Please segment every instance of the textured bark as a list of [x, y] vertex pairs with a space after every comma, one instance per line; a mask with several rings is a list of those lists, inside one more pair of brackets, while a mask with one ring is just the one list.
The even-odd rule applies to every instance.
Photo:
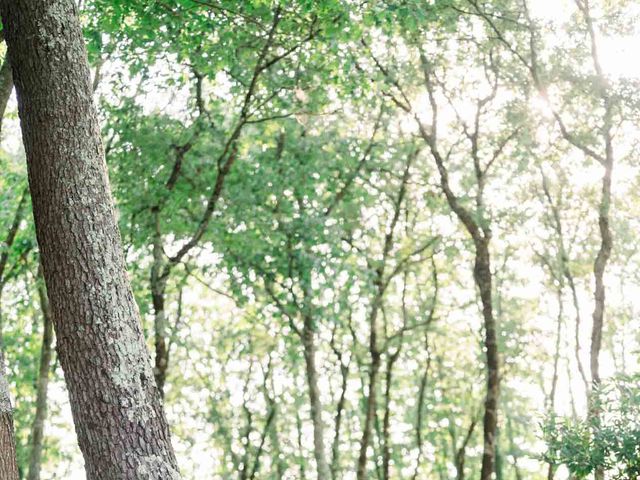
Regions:
[[169, 436], [169, 431], [153, 376], [150, 359], [142, 333], [139, 314], [126, 273], [121, 243], [108, 182], [98, 120], [93, 102], [88, 63], [76, 7], [72, 0], [26, 0], [18, 2], [2, 0], [0, 4], [16, 89], [28, 170], [37, 236], [56, 335], [58, 352], [68, 388], [74, 421], [88, 480], [153, 479], [178, 479], [179, 475]]
[[36, 406], [35, 418], [32, 425], [30, 439], [30, 448], [27, 480], [39, 480], [42, 460], [44, 429], [44, 424], [47, 414], [48, 391], [49, 377], [51, 368], [53, 333], [53, 325], [43, 277], [42, 279], [40, 270], [37, 281], [37, 286], [43, 320], [43, 332], [40, 356], [39, 370], [37, 383]]
[[316, 364], [316, 355], [315, 334], [313, 321], [309, 316], [305, 316], [304, 321], [302, 334], [307, 380], [309, 391], [311, 414], [314, 432], [314, 455], [316, 462], [318, 480], [327, 480], [331, 479], [329, 466], [326, 459], [324, 440], [324, 424], [322, 420], [322, 405], [320, 397], [320, 392], [318, 384], [318, 374]]

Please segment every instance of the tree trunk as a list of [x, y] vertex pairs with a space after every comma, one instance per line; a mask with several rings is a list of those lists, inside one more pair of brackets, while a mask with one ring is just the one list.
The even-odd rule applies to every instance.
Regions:
[[4, 356], [0, 347], [0, 478], [3, 480], [19, 480], [19, 475], [16, 457], [16, 452], [13, 419], [13, 411], [9, 394], [9, 386], [5, 375], [4, 360]]
[[[612, 237], [609, 225], [609, 214], [611, 199], [611, 180], [613, 161], [613, 157], [610, 153], [610, 143], [607, 142], [607, 161], [602, 183], [602, 195], [599, 210], [599, 227], [601, 238], [601, 245], [594, 263], [595, 290], [594, 294], [595, 302], [593, 317], [590, 356], [590, 364], [592, 384], [592, 394], [597, 395], [597, 389], [601, 382], [599, 364], [599, 359], [602, 343], [602, 337], [604, 321], [605, 301], [605, 290], [604, 279], [605, 269], [612, 250]], [[589, 416], [599, 425], [601, 413], [593, 398], [589, 398]], [[597, 468], [594, 475], [595, 480], [604, 480], [604, 468]]]
[[160, 395], [164, 398], [164, 391], [168, 367], [169, 358], [168, 341], [167, 343], [168, 332], [168, 328], [165, 307], [165, 303], [166, 281], [155, 278], [152, 272], [151, 291], [152, 289], [152, 302], [154, 310], [154, 339], [155, 353], [154, 376]]
[[383, 445], [383, 480], [390, 480], [391, 451], [390, 427], [391, 421], [391, 401], [393, 370], [395, 364], [399, 357], [402, 343], [396, 351], [388, 356], [385, 380], [385, 390], [384, 394], [385, 406], [383, 421], [383, 429], [382, 433]]
[[0, 69], [0, 133], [2, 129], [3, 120], [7, 105], [13, 89], [13, 80], [10, 63], [7, 56], [5, 58]]
[[336, 407], [336, 411], [334, 423], [334, 437], [332, 446], [331, 473], [331, 478], [334, 480], [338, 480], [338, 477], [340, 469], [340, 437], [343, 414], [345, 407], [349, 373], [349, 364], [344, 364], [342, 358], [342, 353], [338, 351], [338, 360], [340, 364], [341, 380], [340, 396]]
[[368, 447], [371, 441], [371, 432], [375, 417], [377, 389], [377, 378], [381, 364], [380, 357], [380, 352], [372, 352], [372, 361], [369, 372], [368, 385], [369, 390], [367, 397], [366, 405], [365, 422], [360, 446], [360, 450], [357, 467], [357, 480], [363, 480], [367, 478], [367, 453]]
[[34, 420], [32, 426], [30, 438], [31, 450], [30, 449], [27, 480], [39, 480], [42, 458], [44, 430], [44, 424], [47, 414], [47, 397], [52, 355], [53, 325], [45, 287], [44, 285], [41, 270], [38, 271], [37, 286], [43, 320], [43, 333], [41, 349], [39, 371], [37, 383], [36, 406], [36, 411]]
[[155, 227], [155, 231], [152, 241], [153, 262], [151, 266], [150, 281], [150, 285], [153, 309], [154, 309], [154, 346], [155, 350], [154, 369], [154, 377], [161, 397], [164, 397], [164, 391], [169, 362], [169, 351], [167, 339], [169, 335], [168, 321], [167, 321], [165, 305], [166, 301], [167, 273], [165, 275], [164, 248], [162, 241], [162, 236], [160, 232], [160, 210], [158, 206], [154, 206], [151, 210]]
[[487, 389], [483, 425], [484, 447], [480, 480], [491, 480], [494, 470], [498, 408], [499, 384], [499, 364], [496, 323], [493, 315], [492, 300], [492, 278], [488, 238], [483, 238], [476, 242], [476, 257], [474, 269], [474, 278], [480, 292], [484, 322], [487, 377]]
[[330, 480], [330, 472], [325, 453], [324, 438], [324, 425], [322, 419], [322, 407], [318, 382], [318, 374], [316, 366], [316, 354], [315, 335], [313, 321], [309, 316], [305, 316], [303, 327], [303, 344], [307, 379], [309, 391], [311, 414], [314, 432], [314, 455], [316, 462], [318, 480]]
[[126, 272], [120, 237], [109, 187], [97, 115], [93, 104], [87, 57], [75, 3], [71, 0], [1, 0], [2, 17], [17, 94], [38, 241], [57, 339], [58, 352], [68, 388], [74, 421], [89, 480], [179, 478], [175, 456], [170, 442], [168, 426], [154, 380], [149, 355], [143, 336], [139, 315]]
[[456, 470], [456, 480], [465, 480], [465, 472], [466, 452], [474, 432], [478, 420], [474, 417], [471, 421], [464, 438], [462, 443], [459, 448], [455, 451], [455, 455], [454, 462]]
[[365, 420], [360, 445], [360, 449], [357, 464], [356, 480], [365, 480], [367, 473], [367, 453], [371, 438], [372, 427], [376, 418], [377, 386], [379, 371], [381, 367], [381, 358], [382, 352], [378, 344], [378, 315], [383, 306], [385, 291], [393, 275], [386, 277], [385, 272], [390, 253], [393, 247], [395, 231], [400, 217], [401, 208], [407, 191], [407, 186], [410, 176], [411, 165], [420, 151], [416, 150], [408, 156], [400, 186], [394, 204], [394, 212], [384, 238], [381, 264], [375, 270], [375, 287], [371, 310], [368, 317], [369, 331], [369, 353], [371, 360], [368, 382], [368, 392], [366, 400], [366, 407]]
[[[4, 358], [4, 348], [2, 338], [2, 317], [0, 308], [0, 474], [4, 475], [0, 479], [16, 480], [20, 477], [17, 464], [13, 417], [13, 409], [11, 403], [9, 387], [6, 376]], [[24, 191], [18, 205], [11, 226], [3, 243], [4, 248], [0, 258], [0, 301], [6, 281], [5, 270], [8, 263], [10, 249], [14, 242], [22, 220], [26, 201], [26, 191]]]

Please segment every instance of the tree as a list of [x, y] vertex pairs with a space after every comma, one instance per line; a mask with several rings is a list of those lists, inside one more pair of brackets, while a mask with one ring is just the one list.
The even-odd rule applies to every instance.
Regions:
[[76, 6], [72, 0], [31, 0], [18, 4], [4, 0], [0, 5], [18, 99], [36, 230], [56, 333], [60, 360], [69, 390], [75, 426], [89, 479], [179, 478], [175, 456], [170, 442], [168, 426], [159, 397], [141, 328], [139, 315], [126, 274], [121, 244], [108, 183], [104, 155], [89, 77], [87, 56]]
[[[0, 334], [0, 471], [7, 475], [8, 480], [18, 479], [18, 468], [16, 456], [16, 450], [14, 430], [13, 413], [8, 383], [6, 377], [5, 366], [5, 362], [2, 339]], [[15, 240], [23, 214], [26, 197], [26, 193], [23, 193], [8, 231], [6, 239], [4, 241], [4, 250], [0, 255], [0, 298], [7, 280], [6, 269], [9, 257], [9, 252]]]
[[48, 402], [47, 398], [53, 351], [53, 324], [41, 267], [39, 266], [36, 277], [38, 298], [40, 305], [43, 327], [39, 366], [36, 390], [36, 409], [29, 440], [30, 446], [28, 470], [28, 480], [39, 480], [44, 446], [44, 423], [47, 416]]

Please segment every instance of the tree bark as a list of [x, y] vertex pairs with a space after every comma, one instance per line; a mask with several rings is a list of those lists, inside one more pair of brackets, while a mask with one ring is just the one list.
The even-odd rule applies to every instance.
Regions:
[[30, 438], [31, 449], [29, 455], [28, 473], [27, 480], [39, 480], [42, 460], [44, 429], [44, 424], [47, 414], [47, 397], [52, 355], [53, 327], [49, 305], [41, 269], [39, 269], [37, 281], [37, 287], [43, 321], [43, 331], [38, 378], [37, 383], [36, 406], [35, 417], [32, 426]]
[[1, 0], [0, 5], [17, 95], [33, 206], [36, 231], [58, 344], [58, 353], [65, 376], [79, 445], [84, 457], [88, 480], [180, 478], [166, 420], [156, 386], [138, 312], [126, 272], [120, 237], [109, 187], [98, 118], [93, 104], [88, 62], [76, 6], [72, 0]]

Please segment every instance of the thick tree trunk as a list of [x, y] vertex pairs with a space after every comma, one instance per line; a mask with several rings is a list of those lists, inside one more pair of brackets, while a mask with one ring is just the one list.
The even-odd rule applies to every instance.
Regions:
[[324, 425], [322, 419], [322, 405], [320, 397], [320, 392], [318, 384], [318, 374], [316, 366], [316, 356], [315, 333], [312, 319], [305, 315], [303, 327], [302, 336], [307, 379], [309, 391], [311, 414], [314, 432], [314, 455], [316, 462], [318, 480], [330, 480], [330, 470], [326, 458], [324, 442]]
[[126, 273], [120, 237], [109, 187], [97, 115], [93, 105], [88, 62], [74, 0], [1, 0], [2, 17], [17, 94], [38, 240], [57, 339], [58, 353], [68, 387], [74, 421], [89, 480], [142, 479], [178, 479], [179, 475], [169, 436], [169, 430], [154, 380], [149, 356], [142, 332], [139, 314]]
[[486, 366], [487, 370], [487, 387], [483, 425], [484, 447], [480, 480], [491, 480], [494, 471], [498, 409], [499, 383], [499, 361], [497, 339], [497, 328], [493, 313], [492, 298], [492, 277], [488, 238], [483, 238], [475, 241], [476, 257], [474, 269], [474, 278], [479, 290], [482, 306], [482, 311], [484, 322]]
[[44, 424], [47, 414], [47, 401], [49, 378], [51, 368], [53, 333], [53, 325], [44, 282], [40, 270], [37, 280], [38, 284], [37, 286], [43, 320], [43, 333], [40, 357], [39, 371], [37, 383], [36, 406], [35, 417], [32, 426], [30, 438], [30, 448], [27, 480], [39, 480], [42, 460], [44, 429]]

